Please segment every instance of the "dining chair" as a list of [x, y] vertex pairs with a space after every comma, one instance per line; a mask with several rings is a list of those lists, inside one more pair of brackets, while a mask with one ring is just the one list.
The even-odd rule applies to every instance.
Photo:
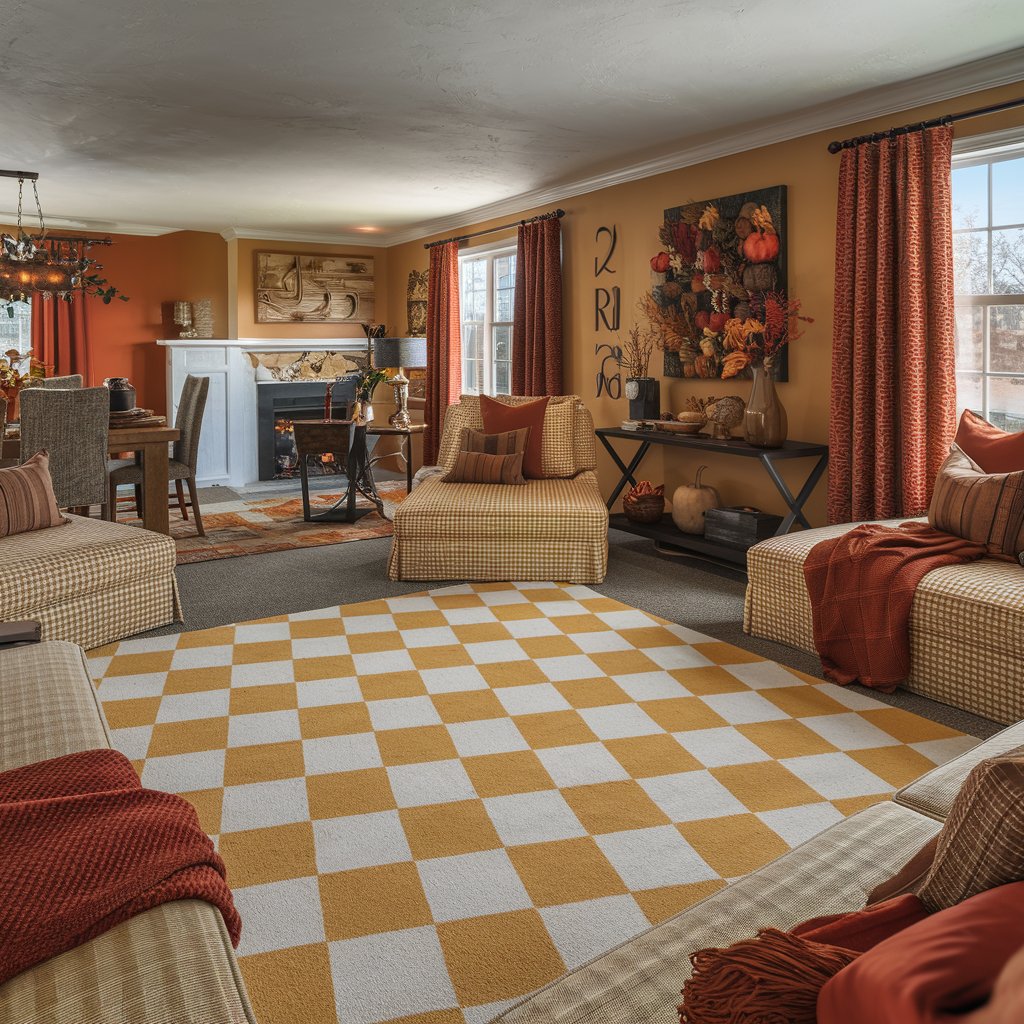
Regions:
[[71, 374], [73, 375], [60, 376], [45, 378], [37, 378], [37, 383], [29, 386], [34, 386], [46, 389], [82, 389], [84, 384], [84, 377], [80, 374]]
[[[178, 405], [175, 427], [179, 432], [179, 439], [172, 444], [169, 466], [169, 479], [175, 482], [177, 505], [184, 520], [188, 519], [188, 508], [192, 509], [198, 536], [205, 536], [197, 493], [196, 476], [200, 435], [209, 387], [209, 378], [188, 375], [184, 382]], [[137, 514], [141, 516], [146, 500], [160, 500], [159, 496], [147, 496], [143, 490], [143, 467], [136, 462], [125, 460], [116, 460], [109, 463], [109, 491], [108, 502], [116, 512], [117, 488], [122, 485], [133, 485], [135, 489]], [[189, 502], [185, 501], [183, 484], [188, 486]]]
[[107, 473], [109, 414], [109, 393], [105, 387], [56, 389], [35, 387], [22, 389], [20, 396], [21, 463], [45, 448], [49, 454], [49, 467], [58, 507], [78, 509], [87, 516], [91, 505], [100, 505], [103, 519], [112, 519], [112, 511], [108, 503]]

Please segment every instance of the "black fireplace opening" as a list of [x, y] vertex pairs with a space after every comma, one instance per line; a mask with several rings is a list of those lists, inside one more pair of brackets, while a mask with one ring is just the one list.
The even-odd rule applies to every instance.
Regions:
[[[260, 480], [290, 478], [298, 475], [298, 464], [292, 425], [295, 420], [324, 420], [327, 380], [297, 382], [259, 382], [257, 389], [258, 468]], [[349, 405], [355, 398], [356, 375], [335, 381], [333, 392], [334, 417], [344, 418]], [[344, 472], [344, 467], [337, 464], [329, 453], [318, 460], [310, 459], [306, 471], [311, 475], [332, 475]]]

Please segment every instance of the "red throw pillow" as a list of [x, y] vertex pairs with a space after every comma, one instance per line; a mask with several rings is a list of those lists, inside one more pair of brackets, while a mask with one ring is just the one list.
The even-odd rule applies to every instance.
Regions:
[[725, 1020], [740, 1019], [752, 1021], [785, 1021], [789, 1024], [815, 1024], [815, 1010], [820, 988], [866, 950], [926, 916], [927, 912], [914, 895], [906, 895], [859, 911], [813, 919], [795, 927], [791, 933], [766, 928], [753, 939], [739, 942], [725, 949], [701, 949], [690, 957], [694, 972], [682, 989], [683, 1000], [678, 1008], [681, 1024], [720, 1024]]
[[1024, 945], [1024, 881], [992, 889], [932, 915], [875, 946], [829, 980], [820, 991], [817, 1007], [817, 1024], [934, 1024], [950, 1015], [975, 1009], [988, 998], [1002, 969]]
[[1024, 432], [1011, 433], [1001, 430], [969, 410], [965, 410], [962, 415], [955, 438], [956, 445], [988, 474], [1007, 473], [1024, 470]]
[[523, 473], [526, 478], [542, 479], [542, 460], [541, 456], [545, 413], [550, 397], [543, 397], [534, 402], [513, 406], [506, 405], [487, 396], [480, 395], [480, 406], [484, 429], [487, 434], [494, 434], [518, 430], [525, 427], [530, 427], [530, 433], [523, 461]]

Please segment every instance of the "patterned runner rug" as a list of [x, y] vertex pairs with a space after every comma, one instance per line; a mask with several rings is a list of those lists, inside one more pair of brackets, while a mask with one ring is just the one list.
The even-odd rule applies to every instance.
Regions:
[[[308, 523], [304, 521], [300, 495], [254, 500], [238, 500], [200, 504], [206, 537], [197, 536], [191, 512], [185, 521], [176, 506], [170, 509], [170, 527], [177, 546], [177, 565], [305, 547], [328, 545], [388, 536], [392, 534], [391, 518], [395, 507], [406, 497], [405, 486], [380, 489], [388, 519], [375, 511], [351, 523]], [[313, 514], [330, 508], [338, 499], [339, 493], [315, 493], [310, 496]], [[141, 526], [141, 520], [134, 518], [134, 499], [119, 498], [119, 520], [128, 524]], [[356, 507], [373, 508], [371, 501], [359, 496]]]
[[116, 746], [137, 763], [144, 785], [185, 794], [220, 847], [243, 921], [241, 968], [261, 1024], [370, 1024], [401, 1019], [423, 1024], [481, 1024], [527, 993], [702, 898], [974, 744], [974, 740], [925, 719], [820, 681], [574, 585], [512, 583], [464, 586], [153, 639], [130, 640], [91, 652], [91, 665]]

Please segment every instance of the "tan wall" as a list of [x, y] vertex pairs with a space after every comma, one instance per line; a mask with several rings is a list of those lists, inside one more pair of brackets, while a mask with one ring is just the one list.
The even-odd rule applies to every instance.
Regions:
[[236, 326], [232, 337], [251, 338], [328, 338], [351, 337], [361, 338], [365, 336], [360, 324], [256, 324], [255, 319], [255, 303], [254, 296], [255, 252], [259, 250], [294, 253], [316, 253], [369, 256], [375, 260], [375, 321], [391, 324], [388, 314], [389, 306], [388, 250], [369, 246], [282, 242], [269, 239], [238, 239], [231, 242], [231, 272], [235, 283], [233, 305]]
[[[564, 335], [565, 388], [584, 397], [598, 425], [615, 425], [627, 416], [626, 400], [595, 399], [598, 359], [594, 343], [615, 340], [605, 331], [594, 330], [594, 287], [609, 281], [607, 273], [599, 283], [594, 279], [595, 233], [602, 225], [618, 227], [618, 247], [610, 266], [617, 271], [611, 282], [622, 288], [622, 338], [635, 318], [636, 301], [650, 286], [649, 258], [661, 248], [657, 236], [664, 210], [680, 204], [775, 185], [788, 186], [788, 274], [790, 294], [803, 302], [804, 312], [816, 319], [790, 351], [790, 380], [778, 386], [789, 417], [789, 438], [817, 442], [828, 441], [836, 197], [839, 158], [826, 152], [829, 141], [1016, 97], [1021, 92], [1019, 85], [973, 95], [718, 159], [704, 164], [616, 186], [461, 229], [464, 234], [561, 206], [566, 211], [563, 225]], [[725, 504], [751, 503], [781, 514], [785, 507], [762, 469], [752, 460], [656, 448], [645, 461], [640, 476], [665, 483], [668, 495], [679, 483], [690, 481], [702, 460], [710, 465], [703, 481], [719, 488]], [[422, 239], [388, 249], [391, 302], [388, 323], [406, 328], [405, 291], [409, 271], [429, 264]], [[688, 396], [735, 394], [748, 398], [750, 381], [699, 381], [662, 378], [662, 406], [679, 412]], [[1024, 124], [1024, 109], [957, 123], [958, 137]], [[825, 523], [825, 482], [820, 483], [808, 505], [812, 525]], [[619, 476], [609, 457], [601, 450], [598, 469], [606, 494]], [[802, 481], [811, 464], [801, 461], [783, 471], [792, 488]]]

